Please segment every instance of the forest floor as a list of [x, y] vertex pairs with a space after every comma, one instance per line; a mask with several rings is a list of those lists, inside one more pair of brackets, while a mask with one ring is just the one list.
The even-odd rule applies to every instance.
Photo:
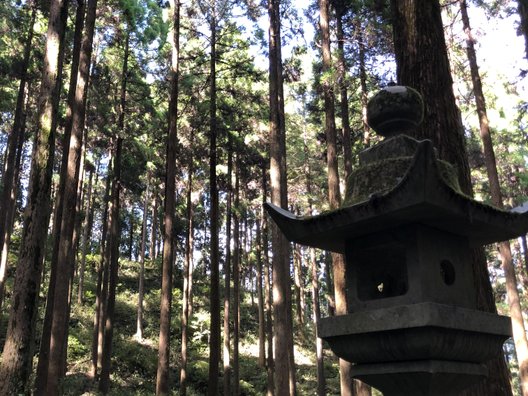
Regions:
[[[145, 268], [144, 337], [139, 341], [136, 336], [137, 298], [139, 263], [122, 260], [120, 264], [115, 313], [115, 324], [112, 354], [111, 385], [110, 395], [154, 395], [156, 376], [159, 323], [160, 277], [159, 262], [147, 262]], [[62, 387], [65, 395], [98, 395], [96, 382], [89, 376], [91, 361], [90, 357], [95, 299], [95, 276], [91, 265], [97, 257], [91, 257], [87, 264], [84, 305], [74, 302], [72, 306], [68, 344], [68, 371]], [[209, 334], [208, 287], [206, 274], [197, 273], [194, 278], [193, 293], [193, 309], [190, 327], [188, 369], [188, 396], [206, 395], [208, 376], [208, 338]], [[240, 351], [240, 387], [242, 395], [264, 395], [266, 390], [267, 376], [266, 370], [258, 366], [258, 318], [256, 302], [248, 293], [244, 293], [241, 304]], [[316, 393], [317, 386], [313, 324], [309, 323], [295, 330], [295, 353], [298, 395], [312, 395]], [[171, 374], [173, 394], [179, 394], [179, 364], [180, 356], [181, 274], [176, 271], [174, 280], [171, 334], [171, 363], [173, 368]], [[325, 349], [325, 372], [327, 395], [339, 395], [339, 376], [337, 360], [330, 350]], [[0, 323], [2, 345], [8, 318], [3, 313]], [[40, 312], [45, 310], [45, 293], [41, 291]], [[42, 321], [41, 316], [36, 329], [41, 329]], [[35, 358], [35, 367], [38, 354]]]

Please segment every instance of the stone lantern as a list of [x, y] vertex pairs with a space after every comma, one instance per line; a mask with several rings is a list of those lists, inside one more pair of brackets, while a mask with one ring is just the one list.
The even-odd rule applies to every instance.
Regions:
[[348, 314], [321, 319], [318, 331], [337, 356], [354, 364], [353, 376], [381, 390], [385, 396], [408, 395], [454, 395], [488, 375], [485, 362], [499, 355], [504, 341], [511, 336], [510, 318], [477, 310], [477, 299], [471, 261], [471, 248], [516, 237], [528, 231], [528, 213], [511, 213], [476, 201], [461, 193], [454, 166], [438, 158], [431, 140], [418, 141], [406, 135], [406, 131], [418, 125], [423, 118], [423, 103], [419, 94], [409, 87], [391, 86], [381, 91], [368, 103], [368, 118], [370, 126], [386, 139], [360, 154], [358, 168], [347, 182], [346, 197], [342, 208], [311, 217], [301, 217], [270, 204], [265, 204], [267, 211], [287, 238], [296, 243], [344, 254], [346, 263], [345, 278]]

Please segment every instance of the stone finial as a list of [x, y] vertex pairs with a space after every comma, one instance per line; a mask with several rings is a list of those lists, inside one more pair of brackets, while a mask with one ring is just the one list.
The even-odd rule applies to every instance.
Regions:
[[410, 87], [393, 85], [385, 87], [370, 99], [367, 105], [367, 121], [370, 127], [378, 134], [385, 137], [392, 137], [406, 132], [418, 126], [423, 121], [424, 107], [423, 100], [419, 92]]

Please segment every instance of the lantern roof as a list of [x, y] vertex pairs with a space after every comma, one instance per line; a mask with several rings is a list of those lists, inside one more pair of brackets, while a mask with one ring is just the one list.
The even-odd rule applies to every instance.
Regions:
[[433, 145], [430, 140], [417, 141], [417, 148], [408, 168], [397, 184], [388, 190], [371, 194], [367, 199], [341, 208], [314, 216], [298, 216], [270, 203], [263, 204], [267, 211], [289, 241], [344, 254], [346, 241], [355, 238], [384, 231], [407, 224], [422, 224], [467, 238], [471, 245], [478, 246], [514, 238], [528, 232], [528, 212], [516, 213], [502, 210], [475, 200], [461, 193], [442, 176], [439, 163], [435, 156]]

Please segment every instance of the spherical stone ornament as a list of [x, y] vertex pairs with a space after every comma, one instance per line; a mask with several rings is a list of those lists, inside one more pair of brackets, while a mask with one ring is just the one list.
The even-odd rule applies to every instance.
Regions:
[[392, 137], [406, 132], [416, 127], [422, 122], [424, 113], [424, 104], [421, 95], [414, 89], [410, 87], [393, 85], [385, 87], [370, 99], [367, 105], [367, 121], [370, 127], [378, 134], [385, 137]]

